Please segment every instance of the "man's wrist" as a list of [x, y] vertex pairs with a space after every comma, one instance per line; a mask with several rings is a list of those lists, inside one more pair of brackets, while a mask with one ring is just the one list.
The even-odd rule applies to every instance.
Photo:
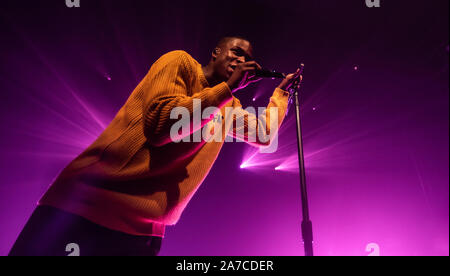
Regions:
[[288, 91], [279, 87], [277, 87], [274, 92], [273, 96], [274, 96], [281, 98], [288, 98], [290, 94]]
[[230, 89], [232, 93], [236, 91], [235, 90], [237, 87], [235, 83], [234, 82], [226, 81], [226, 83]]

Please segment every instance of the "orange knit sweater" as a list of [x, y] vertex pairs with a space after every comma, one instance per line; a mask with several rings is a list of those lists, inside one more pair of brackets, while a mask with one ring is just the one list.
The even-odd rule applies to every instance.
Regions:
[[[175, 224], [189, 201], [210, 170], [220, 151], [226, 135], [245, 140], [251, 131], [256, 131], [249, 126], [261, 127], [265, 119], [269, 130], [270, 122], [269, 112], [264, 116], [254, 116], [243, 110], [238, 99], [234, 97], [225, 82], [210, 88], [200, 64], [184, 51], [173, 51], [164, 55], [155, 62], [146, 76], [133, 92], [110, 124], [96, 140], [64, 169], [41, 199], [38, 204], [52, 206], [85, 218], [104, 227], [134, 235], [163, 236], [165, 225]], [[170, 128], [177, 120], [169, 118], [173, 107], [185, 107], [193, 114], [193, 99], [200, 99], [202, 109], [209, 107], [219, 107], [223, 115], [225, 107], [235, 107], [238, 112], [232, 118], [245, 117], [245, 132], [239, 131], [234, 124], [227, 124], [222, 119], [222, 141], [179, 142], [175, 143], [170, 140]], [[287, 106], [288, 92], [276, 88], [267, 107], [278, 107], [278, 128], [283, 120]], [[192, 127], [190, 135], [217, 121], [212, 117], [198, 122], [191, 121]], [[252, 144], [265, 144], [258, 140]]]

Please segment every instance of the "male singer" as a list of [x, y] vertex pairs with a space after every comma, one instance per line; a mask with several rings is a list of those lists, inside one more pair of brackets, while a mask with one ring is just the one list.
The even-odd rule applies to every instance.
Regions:
[[[226, 37], [221, 39], [211, 54], [210, 62], [203, 67], [185, 51], [169, 52], [158, 59], [110, 124], [96, 140], [64, 169], [40, 200], [36, 209], [11, 250], [10, 255], [69, 255], [66, 251], [75, 246], [79, 255], [158, 255], [165, 226], [175, 224], [191, 198], [209, 172], [219, 153], [224, 141], [174, 142], [171, 136], [171, 128], [176, 121], [170, 113], [176, 107], [185, 107], [192, 115], [194, 99], [201, 103], [201, 108], [216, 107], [222, 111], [227, 107], [233, 107], [238, 117], [244, 118], [245, 126], [225, 126], [225, 120], [217, 120], [222, 123], [223, 139], [227, 134], [258, 146], [270, 143], [261, 139], [250, 141], [249, 136], [263, 126], [268, 129], [276, 116], [277, 130], [285, 116], [289, 94], [286, 90], [295, 78], [295, 74], [289, 74], [274, 91], [267, 108], [276, 107], [277, 114], [266, 113], [259, 117], [245, 111], [234, 94], [256, 80], [255, 70], [262, 68], [253, 60], [252, 46], [248, 40], [240, 37]], [[212, 120], [216, 120], [216, 116], [196, 121], [191, 119], [189, 136], [201, 130]]]

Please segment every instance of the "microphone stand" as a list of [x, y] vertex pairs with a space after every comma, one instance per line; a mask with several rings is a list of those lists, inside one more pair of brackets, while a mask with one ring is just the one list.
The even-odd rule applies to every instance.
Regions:
[[300, 177], [300, 184], [302, 211], [302, 219], [301, 228], [302, 234], [305, 253], [305, 256], [313, 256], [313, 238], [312, 223], [310, 219], [308, 201], [306, 179], [304, 159], [303, 142], [302, 138], [301, 117], [300, 112], [299, 93], [299, 89], [301, 84], [301, 80], [300, 76], [303, 72], [304, 64], [301, 64], [300, 71], [299, 75], [296, 78], [292, 85], [289, 89], [290, 95], [288, 107], [291, 102], [295, 101], [296, 118], [297, 134], [298, 157]]

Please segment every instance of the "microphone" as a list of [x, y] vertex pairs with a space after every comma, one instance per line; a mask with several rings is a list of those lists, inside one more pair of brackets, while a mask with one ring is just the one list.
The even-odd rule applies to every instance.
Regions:
[[264, 69], [264, 68], [260, 70], [258, 69], [255, 70], [255, 75], [256, 77], [267, 78], [273, 78], [271, 79], [279, 78], [283, 79], [287, 76], [283, 73], [277, 72], [274, 70], [270, 71], [272, 70]]

